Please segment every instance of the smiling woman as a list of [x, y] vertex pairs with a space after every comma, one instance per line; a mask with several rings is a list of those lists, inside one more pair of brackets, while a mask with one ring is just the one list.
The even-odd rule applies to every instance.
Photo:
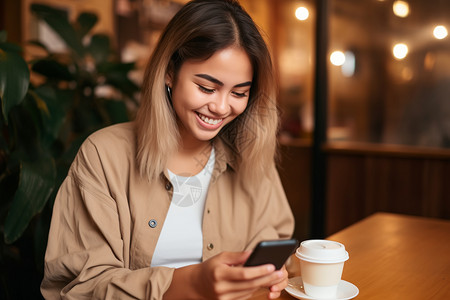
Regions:
[[106, 128], [91, 135], [82, 146], [56, 199], [46, 255], [45, 276], [40, 289], [46, 298], [153, 299], [216, 299], [223, 298], [246, 299], [258, 289], [266, 288], [268, 298], [277, 298], [287, 284], [287, 269], [275, 270], [273, 265], [243, 267], [253, 247], [261, 240], [287, 238], [292, 236], [294, 221], [274, 163], [278, 117], [271, 59], [264, 41], [252, 20], [235, 0], [195, 0], [185, 5], [168, 24], [147, 66], [141, 104], [135, 121]]
[[[210, 58], [215, 52], [229, 47], [242, 49], [251, 65], [252, 77], [236, 84], [252, 81], [248, 91], [248, 106], [244, 113], [219, 134], [233, 148], [238, 165], [246, 176], [256, 176], [264, 173], [264, 166], [260, 164], [260, 160], [269, 161], [273, 158], [276, 146], [276, 134], [278, 123], [278, 115], [276, 99], [276, 89], [271, 60], [268, 48], [250, 17], [244, 12], [246, 16], [240, 15], [240, 9], [232, 8], [224, 15], [222, 8], [230, 3], [238, 1], [219, 1], [218, 5], [211, 7], [204, 3], [199, 3], [196, 7], [188, 5], [169, 23], [160, 40], [147, 67], [144, 85], [148, 88], [144, 90], [142, 106], [137, 116], [138, 131], [140, 171], [150, 178], [157, 177], [166, 166], [167, 154], [177, 152], [179, 141], [179, 134], [171, 107], [168, 107], [161, 86], [168, 83], [170, 79], [176, 81], [181, 66], [187, 61], [193, 64], [197, 64]], [[239, 74], [232, 68], [238, 68], [238, 58], [228, 52], [221, 53], [229, 55], [226, 67], [234, 78]], [[151, 135], [146, 134], [149, 127], [158, 131]], [[210, 85], [203, 85], [204, 91], [213, 90]], [[216, 79], [221, 80], [212, 74], [206, 73]]]

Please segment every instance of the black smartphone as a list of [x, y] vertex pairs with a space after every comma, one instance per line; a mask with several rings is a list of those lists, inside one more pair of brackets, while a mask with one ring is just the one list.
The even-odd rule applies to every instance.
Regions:
[[277, 270], [281, 268], [289, 257], [289, 256], [293, 254], [296, 249], [298, 245], [298, 241], [295, 239], [287, 239], [283, 240], [267, 240], [259, 242], [243, 266], [255, 266], [265, 264], [273, 264]]

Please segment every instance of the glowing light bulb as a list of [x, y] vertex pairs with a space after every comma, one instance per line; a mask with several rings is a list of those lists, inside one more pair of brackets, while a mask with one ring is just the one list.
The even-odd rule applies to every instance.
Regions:
[[295, 15], [297, 19], [303, 21], [308, 19], [309, 17], [309, 10], [305, 7], [298, 7], [295, 12]]
[[344, 53], [345, 57], [345, 61], [343, 65], [341, 66], [341, 70], [342, 74], [346, 77], [350, 77], [354, 75], [355, 73], [356, 63], [356, 59], [355, 54], [351, 51], [347, 51]]
[[335, 52], [331, 53], [330, 58], [331, 63], [336, 66], [342, 66], [345, 62], [345, 54], [341, 51], [333, 51]]
[[408, 47], [407, 45], [402, 43], [397, 43], [393, 48], [393, 54], [395, 58], [400, 60], [405, 58], [407, 56], [408, 52]]
[[393, 4], [393, 11], [396, 16], [403, 18], [407, 17], [409, 14], [409, 6], [408, 2], [404, 1], [395, 1]]
[[443, 39], [447, 37], [448, 33], [448, 32], [445, 26], [439, 25], [434, 28], [433, 34], [436, 39]]

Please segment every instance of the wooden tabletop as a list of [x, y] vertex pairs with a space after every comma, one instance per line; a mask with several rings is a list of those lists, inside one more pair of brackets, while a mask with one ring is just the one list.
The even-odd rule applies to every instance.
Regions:
[[[342, 279], [351, 282], [359, 288], [359, 295], [353, 299], [376, 300], [396, 300], [400, 299], [417, 300], [437, 300], [450, 299], [450, 221], [383, 213], [377, 213], [327, 238], [344, 244], [351, 258], [345, 263]], [[266, 299], [265, 294], [262, 290], [251, 299], [255, 300]], [[283, 291], [281, 299], [296, 299]]]

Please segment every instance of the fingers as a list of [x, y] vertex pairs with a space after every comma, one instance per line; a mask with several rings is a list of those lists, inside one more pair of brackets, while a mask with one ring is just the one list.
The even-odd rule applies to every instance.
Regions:
[[279, 292], [285, 289], [288, 284], [288, 273], [285, 267], [284, 267], [279, 271], [283, 274], [280, 276], [280, 280], [272, 282], [270, 289], [271, 292]]
[[283, 290], [287, 287], [288, 283], [287, 279], [283, 279], [283, 280], [272, 285], [269, 288], [271, 292], [279, 292]]
[[232, 272], [230, 272], [230, 276], [234, 276], [233, 277], [229, 279], [236, 280], [250, 280], [268, 275], [274, 273], [275, 269], [274, 265], [268, 264], [252, 267], [239, 267], [233, 268]]
[[280, 281], [273, 284], [269, 289], [268, 299], [275, 299], [279, 297], [280, 297], [281, 293], [286, 287], [288, 284], [288, 273], [285, 268], [284, 266], [281, 271], [284, 274], [280, 277], [282, 277]]
[[236, 267], [229, 271], [227, 279], [234, 281], [252, 281], [256, 284], [258, 284], [263, 287], [269, 287], [279, 285], [280, 290], [284, 289], [287, 284], [288, 273], [284, 267], [279, 270], [275, 270], [273, 265], [268, 264], [260, 266], [252, 267]]
[[238, 289], [242, 289], [258, 287], [265, 287], [272, 288], [273, 293], [283, 290], [287, 285], [287, 280], [288, 274], [285, 267], [280, 270], [276, 271], [274, 266], [270, 264], [251, 267], [234, 267], [221, 270], [224, 272], [219, 277], [233, 285]]
[[[277, 289], [284, 286], [279, 282], [283, 280], [284, 272], [280, 271], [275, 271], [262, 276], [252, 277], [251, 278], [247, 275], [243, 275], [242, 277], [232, 277], [234, 278], [239, 278], [231, 280], [229, 279], [221, 282], [220, 286], [217, 287], [217, 292], [221, 293], [225, 291], [231, 292], [235, 292], [249, 290], [256, 290], [263, 287], [267, 287], [266, 288], [274, 286], [273, 292], [277, 292]], [[242, 268], [244, 273], [249, 271], [248, 268]], [[240, 279], [244, 277], [246, 279]]]
[[246, 260], [250, 254], [250, 250], [245, 252], [224, 252], [206, 261], [200, 265], [201, 269], [201, 277], [200, 281], [203, 282], [203, 292], [210, 295], [209, 299], [247, 299], [257, 290], [261, 288], [269, 288], [268, 295], [269, 299], [274, 299], [279, 297], [281, 292], [287, 285], [287, 273], [286, 269], [276, 270], [274, 266], [269, 264], [251, 267], [245, 267], [241, 266]]
[[269, 292], [268, 297], [268, 299], [275, 299], [280, 297], [281, 293], [282, 292]]
[[210, 260], [215, 262], [212, 264], [219, 264], [223, 266], [228, 266], [233, 268], [220, 268], [220, 270], [224, 272], [224, 279], [235, 281], [246, 280], [250, 280], [267, 275], [275, 271], [275, 267], [271, 264], [267, 264], [258, 266], [248, 267], [242, 267], [242, 265], [247, 259], [251, 253], [251, 251], [247, 251], [243, 252], [223, 252]]

